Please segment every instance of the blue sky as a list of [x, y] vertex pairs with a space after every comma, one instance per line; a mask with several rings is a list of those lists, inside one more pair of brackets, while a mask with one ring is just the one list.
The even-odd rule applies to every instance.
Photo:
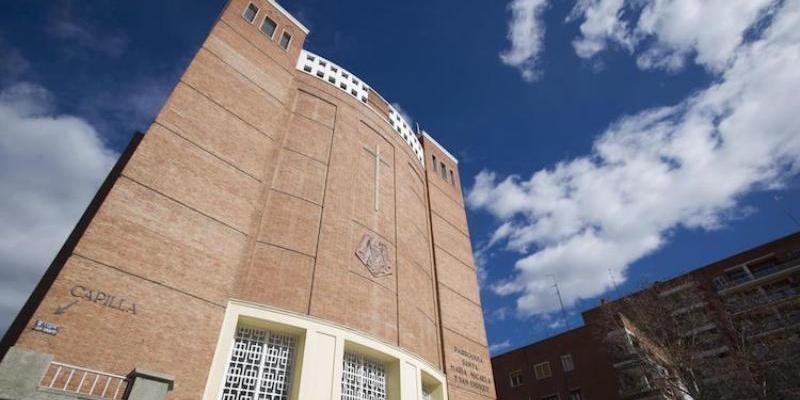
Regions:
[[[796, 0], [654, 0], [627, 2], [620, 0], [405, 1], [395, 2], [284, 0], [280, 3], [312, 29], [305, 47], [349, 69], [401, 108], [460, 159], [459, 167], [468, 198], [472, 240], [482, 272], [482, 293], [490, 342], [495, 353], [531, 342], [580, 324], [580, 312], [595, 305], [601, 297], [613, 297], [800, 229], [787, 214], [800, 218], [800, 123], [798, 119], [800, 78], [795, 70], [800, 57]], [[0, 19], [0, 191], [7, 194], [0, 202], [0, 260], [0, 330], [5, 327], [59, 247], [113, 161], [135, 130], [145, 130], [225, 3], [221, 1], [185, 2], [88, 2], [52, 0], [5, 3]], [[559, 319], [551, 280], [557, 279], [568, 308], [568, 322]], [[610, 268], [620, 288], [611, 287]]]

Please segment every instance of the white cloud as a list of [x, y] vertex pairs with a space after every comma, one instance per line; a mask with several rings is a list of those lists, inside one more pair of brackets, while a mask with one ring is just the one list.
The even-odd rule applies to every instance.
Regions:
[[512, 17], [509, 23], [507, 37], [510, 41], [511, 47], [500, 54], [501, 61], [507, 65], [517, 68], [521, 72], [523, 79], [529, 82], [538, 80], [541, 76], [539, 68], [539, 57], [544, 47], [545, 28], [543, 18], [543, 14], [548, 5], [548, 0], [513, 0], [509, 5]]
[[714, 72], [720, 72], [726, 69], [735, 51], [743, 41], [748, 30], [766, 14], [779, 4], [779, 0], [630, 0], [580, 0], [573, 11], [570, 19], [582, 19], [581, 34], [573, 43], [576, 53], [582, 58], [590, 58], [603, 51], [613, 42], [633, 53], [638, 46], [637, 64], [644, 69], [658, 68], [674, 71], [682, 69], [689, 58], [694, 57], [694, 62]]
[[607, 47], [609, 41], [617, 42], [627, 48], [631, 47], [633, 41], [629, 34], [626, 22], [622, 20], [621, 15], [625, 0], [579, 0], [567, 20], [568, 22], [583, 17], [584, 21], [580, 26], [581, 37], [572, 42], [578, 56], [585, 58], [590, 58]]
[[[475, 177], [475, 184], [468, 194], [468, 205], [494, 215], [500, 223], [490, 242], [521, 254], [511, 276], [492, 285], [495, 294], [516, 296], [517, 313], [524, 315], [555, 312], [558, 308], [549, 275], [556, 275], [567, 307], [579, 299], [598, 296], [612, 288], [609, 268], [620, 284], [627, 278], [626, 269], [634, 262], [662, 247], [674, 228], [715, 230], [748, 210], [739, 204], [742, 196], [757, 190], [778, 189], [786, 179], [800, 173], [800, 97], [796, 93], [800, 80], [800, 0], [786, 0], [758, 39], [742, 43], [726, 57], [698, 56], [695, 61], [704, 65], [712, 60], [728, 60], [715, 83], [674, 106], [652, 109], [618, 119], [595, 142], [592, 153], [534, 173], [527, 180], [515, 175], [503, 178], [485, 170]], [[730, 29], [731, 42], [739, 43], [739, 29]]]
[[502, 342], [490, 344], [489, 349], [490, 354], [494, 355], [498, 353], [511, 347], [512, 346], [509, 339], [507, 339]]
[[51, 95], [47, 90], [37, 85], [21, 83], [0, 92], [0, 194], [0, 248], [0, 332], [7, 327], [66, 238], [114, 162], [117, 156], [103, 144], [94, 128], [81, 119], [71, 116], [55, 114], [51, 107]]

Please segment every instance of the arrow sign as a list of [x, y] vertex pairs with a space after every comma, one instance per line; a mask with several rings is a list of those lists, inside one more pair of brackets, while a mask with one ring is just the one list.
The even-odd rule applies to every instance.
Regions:
[[66, 311], [68, 309], [77, 303], [78, 303], [78, 300], [74, 300], [74, 301], [63, 306], [58, 306], [54, 313], [54, 314], [59, 315], [64, 314]]

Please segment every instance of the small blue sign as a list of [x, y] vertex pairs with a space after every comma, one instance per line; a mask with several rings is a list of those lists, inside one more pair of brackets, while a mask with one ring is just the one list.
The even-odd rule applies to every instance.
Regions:
[[55, 324], [40, 320], [37, 320], [33, 328], [34, 330], [45, 333], [51, 335], [55, 335], [59, 332], [59, 327]]

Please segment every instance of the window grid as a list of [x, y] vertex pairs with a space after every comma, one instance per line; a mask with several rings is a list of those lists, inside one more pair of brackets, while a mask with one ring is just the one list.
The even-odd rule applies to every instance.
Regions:
[[426, 388], [423, 388], [422, 391], [422, 399], [425, 400], [432, 400], [432, 395], [431, 391], [426, 390]]
[[567, 372], [571, 371], [575, 369], [573, 360], [571, 354], [566, 354], [561, 356], [561, 361], [562, 367], [565, 372]]
[[342, 390], [341, 400], [387, 400], [386, 372], [385, 366], [378, 361], [370, 359], [360, 354], [345, 352], [343, 363]]
[[287, 50], [291, 42], [291, 36], [292, 35], [285, 31], [282, 34], [279, 45], [285, 50]]
[[259, 9], [258, 7], [251, 3], [250, 3], [243, 13], [243, 18], [250, 23], [253, 23], [258, 13]]
[[549, 377], [552, 375], [549, 361], [534, 365], [534, 369], [535, 377], [539, 380], [544, 379]]
[[277, 28], [277, 23], [268, 17], [265, 17], [261, 25], [260, 29], [265, 35], [271, 39], [274, 37], [275, 32]]
[[290, 336], [277, 334], [268, 330], [244, 326], [239, 326], [237, 330], [222, 393], [221, 400], [287, 400], [289, 396], [295, 346], [295, 338]]
[[521, 370], [515, 370], [517, 371], [512, 371], [509, 375], [509, 381], [510, 387], [516, 387], [522, 385], [523, 374]]

